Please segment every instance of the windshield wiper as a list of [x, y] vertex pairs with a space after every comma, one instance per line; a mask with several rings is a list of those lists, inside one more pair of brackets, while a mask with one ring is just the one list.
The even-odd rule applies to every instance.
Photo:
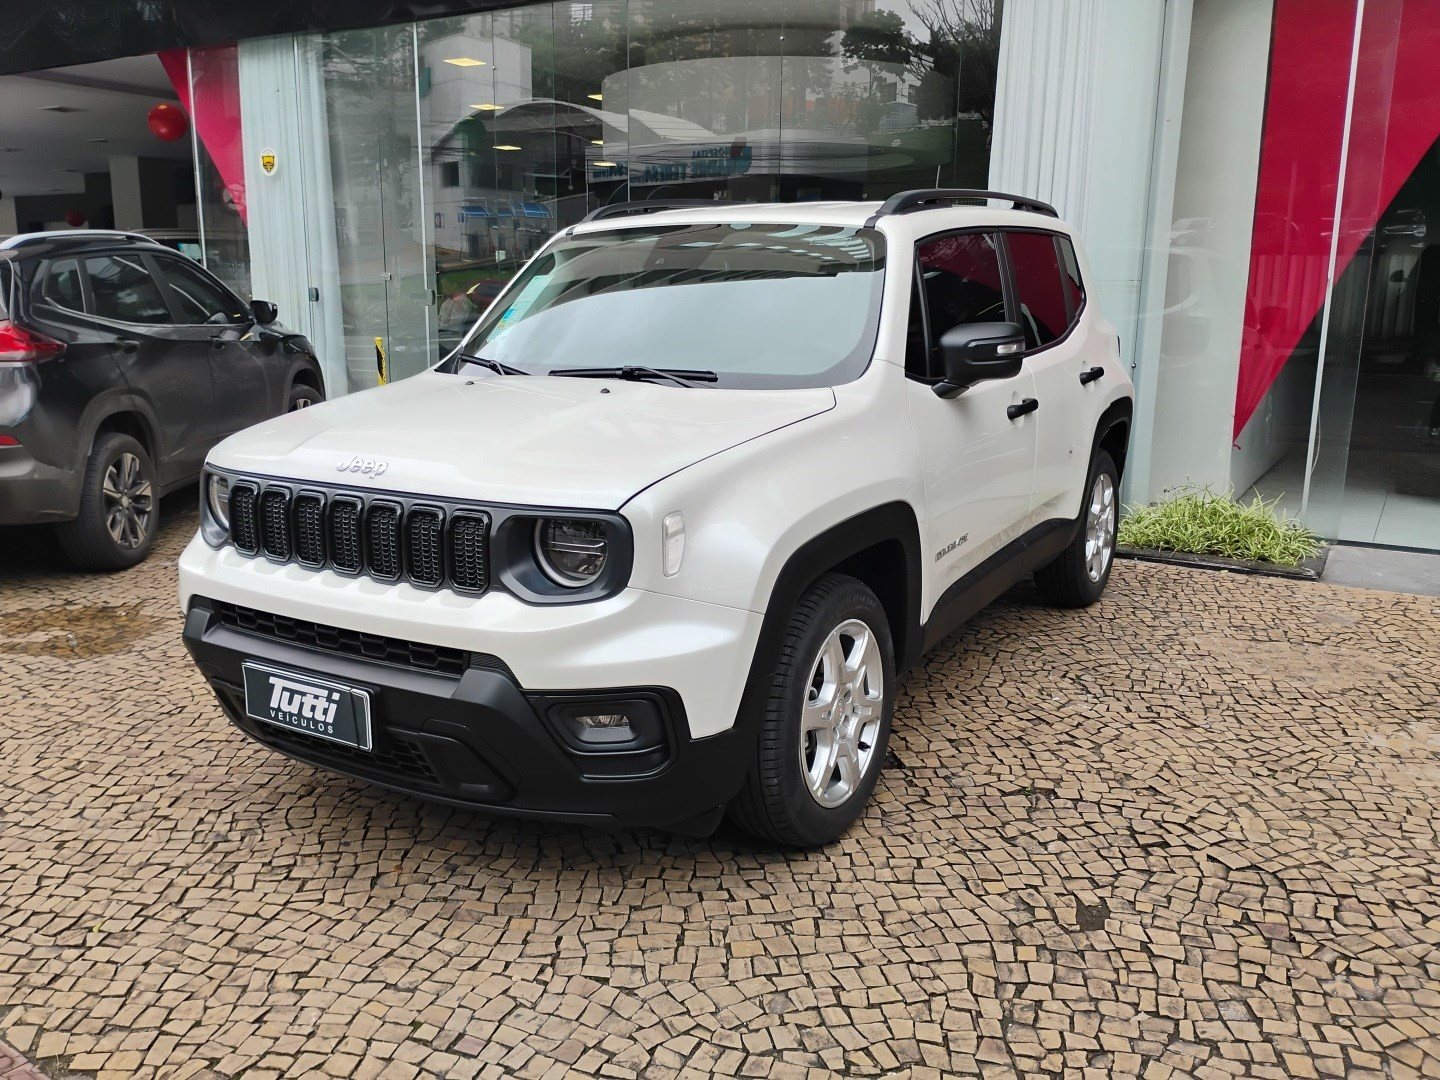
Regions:
[[552, 376], [563, 376], [605, 378], [616, 378], [629, 381], [645, 381], [658, 378], [672, 381], [683, 386], [691, 387], [699, 383], [716, 383], [719, 377], [714, 371], [693, 369], [658, 369], [635, 365], [616, 367], [570, 368], [553, 369], [548, 373]]
[[488, 368], [498, 374], [505, 375], [527, 375], [531, 373], [493, 359], [463, 352], [460, 356], [462, 362], [481, 365]]

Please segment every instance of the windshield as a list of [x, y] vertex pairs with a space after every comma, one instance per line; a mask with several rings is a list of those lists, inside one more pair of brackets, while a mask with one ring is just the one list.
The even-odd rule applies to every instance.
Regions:
[[752, 388], [824, 386], [853, 379], [864, 370], [874, 349], [884, 271], [884, 239], [876, 230], [828, 225], [729, 222], [636, 228], [580, 235], [558, 242], [536, 259], [506, 290], [464, 349], [445, 369], [468, 374], [485, 368], [464, 357], [476, 357], [529, 375], [584, 368], [645, 368], [713, 372], [709, 385]]

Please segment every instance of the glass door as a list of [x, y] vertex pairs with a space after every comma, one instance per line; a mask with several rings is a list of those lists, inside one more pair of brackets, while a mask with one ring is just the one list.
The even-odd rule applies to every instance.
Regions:
[[1352, 113], [1344, 155], [1338, 231], [1334, 237], [1336, 278], [1324, 313], [1323, 357], [1315, 399], [1304, 517], [1313, 529], [1344, 541], [1440, 550], [1440, 140], [1440, 92], [1425, 71], [1425, 42], [1440, 38], [1440, 10], [1419, 0], [1389, 0], [1362, 7], [1352, 73]]
[[431, 237], [433, 232], [419, 160], [415, 27], [397, 26], [325, 34], [320, 44], [341, 310], [349, 388], [355, 390], [415, 374], [434, 363], [437, 347], [431, 289]]

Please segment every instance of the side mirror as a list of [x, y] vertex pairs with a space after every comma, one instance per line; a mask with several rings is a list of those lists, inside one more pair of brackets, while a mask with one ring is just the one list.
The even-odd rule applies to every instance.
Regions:
[[256, 323], [262, 326], [267, 326], [275, 322], [278, 318], [278, 308], [273, 302], [262, 300], [252, 300], [250, 304], [251, 313]]
[[1025, 340], [1023, 329], [1018, 324], [1007, 322], [961, 324], [944, 333], [939, 341], [945, 378], [934, 386], [934, 393], [943, 398], [954, 397], [968, 387], [983, 380], [1012, 378], [1022, 371]]

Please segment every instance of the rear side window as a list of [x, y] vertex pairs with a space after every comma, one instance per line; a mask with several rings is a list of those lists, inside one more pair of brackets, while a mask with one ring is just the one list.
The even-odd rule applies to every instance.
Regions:
[[1052, 343], [1065, 333], [1069, 324], [1069, 312], [1055, 240], [1053, 234], [1012, 232], [1006, 234], [1021, 317], [1030, 349], [1039, 348]]
[[118, 321], [141, 324], [163, 324], [171, 322], [171, 316], [158, 285], [150, 275], [143, 261], [137, 257], [126, 255], [105, 255], [85, 258], [85, 271], [89, 279], [95, 315]]
[[157, 258], [156, 261], [169, 284], [176, 300], [179, 320], [182, 324], [231, 323], [243, 320], [247, 313], [239, 301], [193, 266], [172, 258]]
[[80, 271], [78, 263], [75, 259], [64, 259], [50, 262], [47, 267], [41, 290], [41, 300], [54, 306], [76, 312], [84, 312], [83, 292], [80, 280]]
[[985, 233], [967, 233], [942, 237], [921, 243], [918, 248], [918, 267], [929, 325], [928, 371], [911, 373], [937, 376], [940, 371], [938, 352], [940, 337], [958, 325], [1005, 320], [1005, 307], [1001, 265], [995, 235]]
[[1062, 273], [1062, 282], [1068, 303], [1070, 322], [1074, 322], [1084, 304], [1085, 292], [1073, 244], [1068, 237], [1057, 236], [1055, 241], [1060, 253]]

